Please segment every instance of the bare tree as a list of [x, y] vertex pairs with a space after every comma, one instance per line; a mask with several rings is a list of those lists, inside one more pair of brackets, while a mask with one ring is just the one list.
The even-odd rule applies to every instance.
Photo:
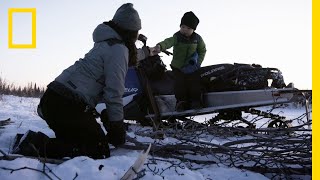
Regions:
[[28, 83], [28, 85], [23, 87], [19, 86], [15, 86], [12, 82], [11, 84], [7, 82], [7, 81], [0, 77], [0, 94], [3, 95], [13, 95], [23, 97], [42, 97], [40, 96], [44, 93], [45, 89], [44, 87], [37, 86], [37, 84], [32, 82]]

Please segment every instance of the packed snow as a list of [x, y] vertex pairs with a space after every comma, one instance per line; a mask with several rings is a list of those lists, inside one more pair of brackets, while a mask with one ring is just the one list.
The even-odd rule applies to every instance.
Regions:
[[[96, 179], [104, 179], [113, 180], [120, 179], [135, 161], [139, 155], [140, 151], [112, 147], [111, 152], [111, 158], [95, 160], [84, 156], [77, 157], [67, 160], [61, 164], [54, 164], [46, 163], [46, 173], [49, 176], [31, 169], [36, 169], [42, 171], [44, 168], [44, 164], [38, 160], [22, 157], [11, 161], [5, 160], [0, 160], [0, 179], [4, 180], [29, 179]], [[221, 164], [203, 165], [192, 163], [193, 169], [177, 159], [166, 159], [149, 155], [143, 167], [143, 171], [141, 179], [151, 179], [155, 180], [166, 179], [184, 180], [219, 179], [232, 179], [239, 180], [246, 179], [258, 180], [269, 179], [261, 174], [245, 170], [225, 166]], [[10, 154], [11, 148], [13, 144], [14, 138], [17, 133], [24, 133], [29, 130], [36, 131], [40, 131], [51, 137], [55, 137], [54, 133], [48, 126], [45, 121], [40, 118], [37, 114], [36, 109], [39, 102], [39, 98], [28, 98], [5, 95], [0, 95], [0, 120], [4, 120], [10, 118], [12, 122], [0, 130], [0, 149], [4, 152]], [[126, 133], [131, 137], [138, 137], [139, 142], [149, 142], [151, 143], [157, 140], [151, 138], [135, 136], [133, 129], [138, 127], [141, 128], [148, 128], [136, 125], [132, 125]], [[285, 113], [279, 110], [279, 114], [294, 117], [296, 117], [304, 113], [305, 109], [294, 107]], [[205, 115], [207, 116], [197, 116], [194, 120], [202, 121], [213, 116]], [[169, 143], [176, 140], [173, 138], [166, 138], [162, 141]], [[216, 143], [223, 142], [223, 139], [216, 138], [211, 141]], [[27, 169], [13, 171], [5, 169], [17, 169], [27, 167]], [[155, 173], [149, 169], [158, 169], [158, 173]], [[152, 163], [152, 159], [157, 159], [156, 164]], [[170, 167], [173, 163], [178, 165], [174, 167]]]

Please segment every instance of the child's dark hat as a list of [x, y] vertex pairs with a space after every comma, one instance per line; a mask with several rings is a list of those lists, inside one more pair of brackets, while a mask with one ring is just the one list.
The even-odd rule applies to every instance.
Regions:
[[186, 12], [183, 16], [181, 20], [181, 22], [180, 26], [183, 25], [185, 25], [195, 30], [196, 30], [198, 23], [199, 25], [199, 20], [196, 16], [192, 11], [188, 11], [190, 12]]

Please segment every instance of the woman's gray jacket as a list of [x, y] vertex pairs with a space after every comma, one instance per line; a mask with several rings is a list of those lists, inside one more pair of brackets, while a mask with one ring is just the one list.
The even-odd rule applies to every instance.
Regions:
[[[87, 103], [93, 108], [99, 103], [104, 102], [107, 108], [107, 112], [110, 121], [120, 121], [124, 119], [123, 110], [123, 103], [122, 98], [124, 91], [125, 79], [128, 68], [128, 49], [123, 43], [110, 43], [109, 39], [115, 39], [122, 40], [120, 36], [110, 27], [104, 24], [99, 24], [93, 32], [94, 47], [85, 55], [85, 57], [77, 61], [72, 65], [63, 71], [63, 72], [54, 80], [63, 84], [70, 89], [84, 98]], [[143, 51], [139, 51], [138, 55], [140, 59], [144, 59]]]

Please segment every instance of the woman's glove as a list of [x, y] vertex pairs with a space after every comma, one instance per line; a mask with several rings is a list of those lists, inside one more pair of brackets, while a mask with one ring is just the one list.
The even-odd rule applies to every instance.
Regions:
[[108, 142], [115, 146], [116, 147], [125, 143], [126, 134], [125, 127], [123, 121], [123, 120], [119, 121], [110, 121], [110, 128], [106, 131], [108, 131], [107, 135], [108, 139]]
[[108, 133], [107, 134], [108, 143], [109, 143], [115, 146], [116, 147], [125, 143], [126, 133], [124, 124], [123, 120], [117, 121], [110, 121], [107, 114], [106, 110], [104, 109], [101, 113], [101, 120], [104, 126]]

